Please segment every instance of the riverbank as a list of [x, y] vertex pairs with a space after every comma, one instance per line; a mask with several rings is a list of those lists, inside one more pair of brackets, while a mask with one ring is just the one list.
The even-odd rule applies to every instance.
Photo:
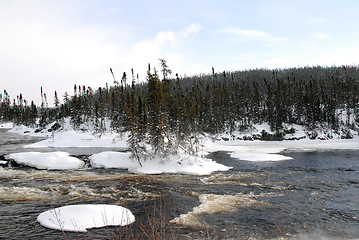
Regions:
[[[9, 154], [6, 158], [14, 160], [18, 163], [42, 169], [76, 169], [81, 168], [85, 165], [82, 161], [71, 156], [66, 152], [51, 151], [51, 149], [82, 148], [107, 148], [111, 150], [89, 155], [90, 167], [97, 168], [117, 168], [126, 169], [130, 172], [142, 174], [160, 174], [165, 173], [199, 175], [207, 175], [217, 171], [228, 171], [232, 167], [217, 163], [205, 157], [211, 152], [224, 151], [228, 152], [232, 158], [244, 161], [276, 161], [291, 160], [291, 157], [283, 155], [284, 152], [297, 151], [354, 150], [359, 150], [359, 138], [356, 132], [350, 132], [350, 138], [344, 138], [342, 134], [330, 132], [331, 138], [326, 130], [316, 131], [317, 138], [311, 139], [314, 132], [308, 132], [304, 127], [296, 125], [286, 126], [281, 133], [271, 131], [268, 124], [256, 125], [242, 132], [238, 131], [214, 135], [203, 134], [198, 136], [199, 146], [199, 151], [197, 156], [190, 155], [184, 152], [180, 152], [176, 155], [170, 155], [166, 160], [154, 158], [145, 161], [141, 164], [131, 157], [130, 153], [126, 152], [127, 146], [128, 134], [109, 131], [99, 133], [89, 126], [84, 130], [74, 130], [68, 119], [61, 123], [52, 123], [42, 129], [31, 128], [24, 126], [16, 126], [10, 129], [10, 132], [26, 136], [46, 137], [46, 139], [35, 143], [25, 145], [26, 152]], [[39, 161], [39, 149], [48, 149], [47, 154], [42, 153]], [[275, 139], [280, 136], [280, 141], [265, 141], [262, 139]], [[3, 124], [8, 128], [12, 124]], [[47, 159], [55, 159], [52, 163]], [[63, 166], [56, 166], [60, 164], [66, 164]]]

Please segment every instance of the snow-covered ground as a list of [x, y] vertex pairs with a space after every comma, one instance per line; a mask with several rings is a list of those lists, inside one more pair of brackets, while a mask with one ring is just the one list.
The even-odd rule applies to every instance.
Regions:
[[206, 175], [211, 173], [215, 171], [226, 171], [230, 169], [230, 168], [206, 158], [194, 157], [196, 156], [182, 155], [170, 156], [167, 158], [165, 163], [161, 162], [161, 159], [153, 159], [144, 161], [141, 167], [138, 162], [131, 158], [129, 152], [124, 153], [120, 152], [103, 152], [101, 153], [95, 154], [90, 157], [91, 161], [91, 165], [94, 167], [113, 168], [117, 168], [128, 169], [131, 173], [147, 174], [176, 173], [181, 174], [202, 175]]
[[[358, 136], [353, 133], [353, 139], [341, 139], [335, 138], [328, 140], [310, 140], [301, 126], [295, 126], [296, 132], [286, 135], [286, 139], [301, 139], [299, 140], [267, 141], [256, 140], [252, 141], [239, 140], [246, 136], [253, 136], [262, 132], [263, 130], [271, 134], [269, 126], [266, 124], [258, 125], [246, 132], [235, 132], [231, 134], [223, 134], [215, 136], [201, 136], [201, 142], [202, 148], [201, 153], [205, 154], [216, 151], [228, 151], [234, 159], [248, 161], [277, 161], [290, 160], [291, 158], [283, 155], [282, 152], [286, 150], [293, 151], [308, 151], [338, 149], [348, 149], [359, 150], [359, 145]], [[142, 162], [142, 166], [134, 159], [132, 159], [129, 152], [123, 152], [105, 151], [100, 153], [90, 156], [90, 162], [92, 167], [97, 168], [119, 168], [126, 169], [131, 172], [141, 174], [157, 174], [166, 173], [177, 174], [206, 175], [216, 171], [226, 171], [232, 168], [215, 162], [208, 158], [192, 156], [183, 153], [175, 156], [170, 156], [164, 161], [156, 158], [147, 160]], [[122, 149], [126, 149], [127, 134], [120, 135], [110, 131], [101, 134], [94, 134], [89, 131], [76, 131], [66, 122], [60, 130], [53, 132], [48, 131], [51, 125], [35, 134], [35, 130], [24, 126], [17, 126], [10, 130], [11, 132], [28, 135], [37, 136], [47, 136], [49, 138], [33, 144], [24, 146], [28, 149], [42, 148], [71, 147], [108, 147]], [[14, 153], [5, 157], [8, 159], [13, 159], [18, 163], [27, 165], [41, 169], [68, 169], [81, 168], [84, 162], [69, 156], [69, 154], [64, 152], [50, 152], [46, 153], [30, 152], [24, 153]]]
[[308, 152], [312, 151], [339, 150], [359, 150], [359, 138], [357, 137], [351, 139], [342, 139], [320, 140], [311, 140], [307, 139], [295, 140], [271, 141], [261, 141], [257, 140], [253, 141], [240, 141], [236, 140], [224, 141], [212, 141], [208, 139], [204, 142], [204, 147], [207, 152], [222, 151], [230, 152], [231, 157], [246, 161], [273, 161], [290, 160], [291, 158], [283, 155], [282, 152], [287, 151], [304, 151]]
[[40, 141], [36, 143], [25, 146], [25, 148], [56, 148], [79, 147], [119, 147], [126, 148], [127, 135], [123, 135], [109, 131], [104, 134], [98, 133], [94, 133], [94, 130], [90, 128], [87, 128], [87, 131], [75, 131], [67, 119], [64, 123], [60, 124], [63, 126], [57, 131], [49, 131], [54, 124], [55, 123], [50, 124], [43, 129], [37, 129], [29, 127], [22, 125], [13, 127], [9, 132], [25, 135], [39, 137], [47, 137], [48, 139]]
[[43, 226], [49, 228], [57, 230], [65, 231], [84, 232], [91, 228], [98, 228], [106, 226], [123, 226], [128, 225], [134, 222], [135, 218], [131, 211], [123, 207], [115, 205], [93, 204], [86, 204], [82, 205], [70, 205], [49, 210], [42, 213], [37, 217], [37, 221]]
[[13, 123], [0, 123], [0, 130], [2, 128], [6, 129], [10, 129], [13, 128]]
[[230, 151], [231, 157], [246, 161], [275, 161], [290, 160], [291, 158], [283, 155], [282, 152], [287, 151], [295, 151], [340, 150], [359, 150], [359, 139], [358, 134], [354, 132], [352, 133], [353, 137], [352, 139], [340, 139], [340, 136], [333, 137], [332, 139], [327, 139], [324, 131], [319, 133], [318, 137], [313, 140], [309, 139], [306, 132], [302, 126], [296, 125], [292, 126], [296, 131], [293, 133], [285, 135], [284, 140], [280, 141], [239, 140], [249, 136], [249, 137], [261, 134], [263, 130], [270, 134], [274, 134], [270, 130], [269, 124], [263, 124], [259, 125], [255, 125], [254, 128], [246, 132], [235, 132], [231, 134], [221, 134], [214, 137], [208, 137], [202, 141], [206, 152], [223, 151]]
[[[159, 174], [166, 173], [177, 174], [206, 175], [216, 171], [226, 171], [231, 168], [215, 162], [205, 157], [191, 156], [185, 153], [174, 156], [169, 156], [165, 161], [156, 158], [141, 162], [142, 166], [135, 160], [131, 158], [131, 154], [128, 152], [106, 151], [90, 156], [90, 162], [92, 167], [97, 168], [117, 168], [126, 169], [130, 172], [140, 174]], [[48, 126], [41, 131], [35, 132], [35, 129], [23, 126], [17, 126], [10, 130], [11, 132], [25, 135], [47, 137], [49, 138], [33, 144], [25, 145], [26, 149], [48, 148], [91, 147], [127, 149], [127, 134], [122, 135], [109, 131], [102, 134], [94, 134], [89, 131], [74, 131], [69, 124], [65, 122], [62, 130], [55, 132], [48, 132], [52, 124]], [[81, 164], [68, 154], [56, 152], [49, 152], [40, 154], [36, 152], [27, 152], [25, 153], [16, 153], [5, 156], [8, 159], [12, 159], [18, 163], [41, 169], [71, 169], [82, 168]]]

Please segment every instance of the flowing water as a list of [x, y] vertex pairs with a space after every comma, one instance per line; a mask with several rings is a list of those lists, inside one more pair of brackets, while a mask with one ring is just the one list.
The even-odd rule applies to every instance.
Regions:
[[[45, 228], [35, 221], [40, 212], [53, 208], [72, 204], [89, 203], [101, 203], [122, 205], [130, 209], [136, 217], [134, 228], [140, 228], [143, 221], [154, 212], [153, 208], [161, 208], [160, 215], [171, 220], [171, 226], [177, 239], [220, 239], [224, 238], [233, 239], [352, 239], [359, 238], [359, 151], [317, 151], [315, 152], [286, 152], [293, 160], [277, 162], [246, 162], [231, 158], [227, 152], [215, 152], [208, 156], [216, 161], [234, 167], [230, 171], [204, 176], [166, 175], [142, 175], [130, 174], [123, 170], [109, 169], [92, 169], [88, 166], [85, 170], [67, 171], [53, 171], [39, 170], [10, 163], [2, 166], [0, 170], [0, 239], [116, 239], [115, 235], [120, 233], [122, 229], [113, 227], [90, 230], [86, 233], [65, 233]], [[21, 146], [39, 140], [8, 133], [0, 129], [0, 157], [13, 152], [28, 151]], [[90, 154], [108, 149], [82, 149], [67, 149], [70, 153], [87, 161]], [[53, 151], [59, 149], [43, 149], [40, 151]]]

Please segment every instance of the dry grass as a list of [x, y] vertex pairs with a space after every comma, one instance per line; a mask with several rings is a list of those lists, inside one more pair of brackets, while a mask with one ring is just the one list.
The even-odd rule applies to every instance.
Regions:
[[135, 240], [140, 239], [147, 240], [158, 240], [181, 239], [175, 233], [173, 224], [170, 223], [170, 220], [167, 216], [166, 208], [161, 198], [153, 202], [153, 206], [148, 210], [144, 212], [146, 217], [135, 224], [129, 225], [123, 228], [117, 228], [119, 230], [114, 238], [109, 239], [124, 240]]
[[179, 236], [179, 234], [175, 232], [174, 224], [169, 222], [171, 221], [167, 216], [166, 208], [162, 200], [163, 199], [158, 199], [153, 202], [153, 206], [144, 212], [145, 217], [139, 220], [136, 219], [135, 223], [122, 227], [105, 227], [104, 229], [106, 237], [102, 230], [101, 236], [94, 233], [88, 233], [87, 236], [70, 238], [72, 234], [62, 231], [65, 240], [74, 239], [97, 239], [120, 240], [162, 240], [183, 239], [187, 239], [189, 238]]

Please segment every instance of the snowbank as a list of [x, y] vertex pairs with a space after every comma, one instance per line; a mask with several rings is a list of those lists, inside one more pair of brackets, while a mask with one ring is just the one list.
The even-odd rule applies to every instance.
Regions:
[[11, 129], [8, 131], [12, 133], [17, 133], [17, 134], [30, 136], [39, 137], [47, 137], [51, 136], [51, 133], [47, 130], [45, 129], [41, 131], [38, 131], [34, 128], [27, 126], [22, 125], [19, 125], [15, 126]]
[[6, 159], [12, 159], [19, 164], [21, 164], [37, 168], [38, 169], [59, 170], [72, 169], [76, 169], [84, 167], [84, 162], [74, 157], [71, 157], [69, 153], [65, 152], [52, 152], [48, 153], [34, 152], [23, 152], [21, 153], [13, 153], [5, 156]]
[[[204, 148], [206, 152], [224, 151], [229, 152], [231, 157], [246, 161], [274, 161], [291, 160], [291, 157], [285, 156], [280, 153], [287, 149], [281, 145], [282, 142], [274, 142], [252, 141], [240, 141], [236, 140], [232, 141], [217, 141], [213, 142], [208, 139], [204, 143]], [[269, 142], [272, 145], [268, 145]]]
[[187, 155], [173, 155], [166, 158], [165, 163], [158, 158], [148, 160], [142, 162], [142, 168], [138, 162], [130, 157], [132, 155], [128, 152], [126, 153], [118, 152], [114, 152], [108, 151], [92, 155], [90, 158], [91, 165], [96, 168], [115, 168], [128, 169], [131, 173], [148, 174], [160, 174], [164, 173], [179, 174], [204, 175], [210, 174], [216, 171], [226, 171], [232, 168], [215, 162], [209, 159], [205, 158], [196, 157]]
[[152, 159], [143, 163], [143, 167], [137, 168], [132, 168], [128, 170], [134, 173], [151, 174], [159, 174], [163, 173], [178, 174], [201, 175], [207, 175], [217, 171], [227, 171], [232, 168], [216, 162], [210, 159], [193, 156], [187, 155], [173, 155], [167, 157], [164, 163], [159, 159]]
[[117, 134], [112, 134], [108, 133], [101, 136], [97, 136], [89, 132], [79, 132], [72, 130], [67, 130], [69, 131], [64, 131], [56, 133], [48, 139], [32, 144], [24, 146], [27, 148], [43, 148], [50, 147], [55, 148], [78, 147], [117, 147], [126, 148], [126, 143], [127, 137], [120, 138]]
[[291, 140], [275, 141], [258, 141], [260, 140], [252, 141], [235, 140], [225, 141], [213, 141], [209, 139], [203, 142], [204, 150], [208, 153], [218, 151], [225, 151], [230, 152], [231, 157], [246, 161], [275, 161], [290, 160], [291, 158], [282, 154], [282, 152], [289, 151], [315, 151], [338, 150], [359, 150], [359, 139], [357, 137], [350, 139], [313, 140], [307, 139], [297, 140], [289, 141]]
[[[284, 126], [287, 132], [284, 138], [293, 140], [273, 141], [267, 141], [253, 140], [259, 138], [264, 135], [270, 138], [276, 133], [271, 132], [268, 124], [260, 124], [242, 132], [234, 132], [230, 134], [221, 134], [214, 136], [206, 135], [202, 136], [200, 140], [203, 147], [203, 155], [207, 153], [218, 151], [226, 151], [230, 153], [231, 157], [246, 161], [277, 161], [290, 160], [291, 158], [282, 154], [285, 151], [309, 151], [343, 149], [359, 149], [359, 145], [358, 136], [353, 134], [353, 139], [342, 139], [334, 138], [327, 140], [319, 140], [325, 138], [324, 134], [320, 139], [310, 140], [303, 126], [293, 125]], [[226, 171], [231, 168], [215, 162], [209, 159], [183, 154], [169, 156], [164, 160], [157, 158], [152, 158], [142, 162], [142, 168], [137, 161], [130, 158], [130, 153], [126, 152], [112, 152], [106, 151], [90, 156], [91, 165], [95, 168], [117, 168], [126, 169], [132, 173], [147, 174], [160, 174], [164, 173], [177, 174], [206, 175], [216, 171]], [[127, 134], [120, 135], [120, 134], [107, 131], [102, 134], [94, 134], [90, 127], [88, 131], [76, 131], [72, 128], [67, 118], [58, 130], [50, 132], [47, 129], [52, 129], [55, 123], [49, 125], [44, 129], [35, 133], [35, 130], [24, 126], [17, 126], [10, 131], [26, 135], [41, 136], [47, 136], [48, 139], [32, 144], [25, 146], [27, 148], [42, 148], [53, 147], [51, 148], [83, 147], [87, 148], [94, 147], [106, 148], [127, 149]], [[83, 162], [70, 157], [68, 153], [57, 154], [53, 153], [42, 154], [38, 153], [22, 153], [9, 155], [19, 163], [24, 164], [42, 169], [65, 169], [80, 168], [83, 166]]]
[[98, 228], [106, 226], [123, 226], [128, 225], [134, 222], [135, 218], [131, 211], [123, 207], [115, 205], [85, 204], [83, 205], [71, 205], [53, 209], [42, 213], [37, 217], [37, 221], [43, 226], [49, 228], [57, 230], [65, 231], [84, 232], [91, 228]]
[[0, 129], [5, 128], [5, 129], [9, 129], [13, 128], [13, 123], [0, 123]]
[[95, 168], [118, 168], [123, 169], [134, 168], [139, 167], [139, 164], [132, 159], [130, 158], [131, 154], [130, 152], [122, 152], [107, 151], [95, 154], [94, 154], [90, 157], [90, 161], [91, 165]]
[[[287, 133], [282, 141], [269, 141], [253, 140], [264, 132], [270, 134], [276, 134], [271, 131], [268, 124], [260, 124], [244, 132], [234, 132], [231, 134], [220, 134], [216, 136], [208, 136], [202, 140], [204, 149], [207, 153], [218, 151], [225, 151], [230, 152], [231, 157], [246, 161], [274, 161], [291, 160], [291, 158], [280, 153], [287, 151], [305, 151], [338, 150], [359, 150], [359, 137], [353, 133], [353, 139], [340, 139], [340, 136], [330, 139], [327, 138], [323, 135], [313, 140], [309, 139], [303, 126], [295, 125], [286, 126], [286, 129], [292, 129], [292, 133]], [[244, 139], [252, 139], [250, 140], [242, 140]]]
[[[96, 147], [127, 148], [127, 134], [120, 135], [111, 131], [107, 131], [103, 133], [96, 133], [92, 126], [87, 126], [86, 130], [74, 130], [70, 123], [70, 119], [68, 118], [60, 123], [54, 122], [50, 124], [41, 129], [39, 128], [34, 128], [22, 125], [16, 126], [12, 128], [9, 132], [16, 133], [22, 135], [37, 137], [44, 137], [49, 138], [33, 144], [26, 145], [25, 148], [45, 148], [49, 147], [56, 148], [79, 147]], [[58, 128], [54, 128], [57, 124]]]

